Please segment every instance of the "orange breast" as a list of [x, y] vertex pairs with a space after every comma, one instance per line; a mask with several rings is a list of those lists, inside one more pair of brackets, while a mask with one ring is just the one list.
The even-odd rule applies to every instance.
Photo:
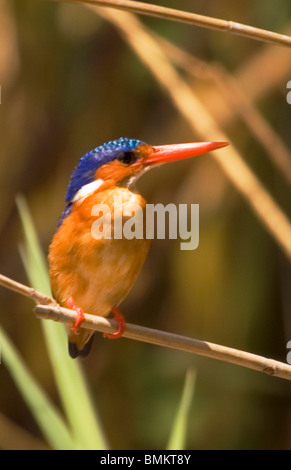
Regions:
[[[50, 274], [52, 291], [55, 298], [61, 305], [65, 305], [67, 299], [72, 296], [77, 304], [89, 313], [104, 316], [108, 314], [113, 306], [118, 304], [125, 298], [136, 279], [147, 255], [150, 241], [145, 238], [128, 240], [124, 236], [120, 239], [114, 239], [114, 199], [122, 202], [122, 215], [118, 212], [121, 208], [117, 203], [115, 216], [123, 228], [131, 215], [137, 204], [142, 208], [143, 235], [145, 235], [145, 201], [140, 195], [133, 193], [126, 188], [109, 189], [101, 191], [97, 191], [80, 202], [76, 202], [70, 215], [65, 219], [53, 238], [49, 251]], [[111, 239], [95, 239], [92, 233], [92, 226], [96, 220], [99, 204], [105, 204], [112, 209], [111, 216]]]

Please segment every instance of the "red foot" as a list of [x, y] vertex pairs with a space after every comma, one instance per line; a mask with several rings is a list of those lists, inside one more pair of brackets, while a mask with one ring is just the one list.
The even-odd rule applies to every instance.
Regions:
[[122, 315], [120, 311], [117, 307], [113, 307], [112, 310], [113, 316], [114, 314], [114, 319], [117, 323], [117, 330], [113, 333], [104, 333], [104, 337], [112, 339], [116, 339], [120, 338], [123, 334], [126, 327], [126, 324], [124, 316]]
[[78, 331], [81, 323], [84, 319], [84, 310], [76, 305], [74, 300], [73, 297], [69, 297], [66, 302], [66, 304], [67, 308], [68, 308], [75, 311], [77, 314], [75, 322], [71, 329], [75, 334], [78, 334]]

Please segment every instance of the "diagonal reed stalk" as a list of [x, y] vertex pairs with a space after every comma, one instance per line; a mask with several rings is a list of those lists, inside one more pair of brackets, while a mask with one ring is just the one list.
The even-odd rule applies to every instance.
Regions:
[[[261, 372], [276, 377], [291, 380], [291, 365], [280, 362], [247, 352], [200, 340], [166, 332], [127, 323], [123, 337], [156, 345], [195, 354], [214, 359], [237, 365]], [[48, 303], [48, 296], [38, 291], [36, 294], [39, 302], [43, 294], [44, 299], [44, 303], [37, 303], [34, 309], [36, 315], [40, 318], [52, 320], [65, 323], [74, 324], [76, 317], [76, 313], [72, 310], [53, 305], [53, 301]], [[114, 332], [116, 329], [116, 321], [86, 313], [80, 327], [89, 329], [105, 333]], [[0, 274], [0, 284], [9, 289], [15, 291], [15, 281]], [[30, 298], [36, 301], [36, 297], [31, 296], [31, 288], [17, 282], [18, 287], [17, 292]]]
[[[240, 80], [225, 69], [219, 64], [211, 64], [195, 57], [170, 41], [155, 33], [157, 40], [167, 56], [176, 66], [195, 79], [211, 82], [218, 87], [218, 93], [222, 93], [223, 98], [229, 106], [232, 118], [240, 117], [248, 127], [249, 130], [260, 143], [269, 158], [285, 180], [291, 187], [291, 153], [288, 147], [263, 116], [261, 112], [256, 108], [248, 94], [241, 85]], [[220, 125], [219, 116], [216, 116]]]
[[261, 41], [291, 47], [291, 37], [281, 34], [239, 23], [222, 19], [215, 18], [157, 5], [143, 2], [127, 0], [53, 0], [72, 3], [80, 3], [105, 7], [109, 7], [134, 13], [149, 16], [160, 18], [167, 20], [178, 22], [226, 32]]
[[[287, 380], [291, 380], [291, 365], [277, 361], [247, 352], [200, 340], [171, 333], [131, 324], [127, 323], [123, 337], [182, 351], [234, 364]], [[34, 310], [38, 317], [73, 324], [76, 318], [76, 312], [64, 308], [45, 305], [36, 305]], [[116, 322], [105, 318], [85, 313], [85, 317], [80, 327], [107, 333], [116, 331]]]

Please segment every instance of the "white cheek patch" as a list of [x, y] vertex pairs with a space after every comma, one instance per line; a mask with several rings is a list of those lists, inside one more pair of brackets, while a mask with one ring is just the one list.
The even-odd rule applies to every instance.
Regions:
[[92, 182], [85, 185], [79, 190], [77, 192], [74, 197], [73, 196], [72, 202], [81, 202], [87, 197], [101, 187], [104, 182], [102, 179], [97, 179]]

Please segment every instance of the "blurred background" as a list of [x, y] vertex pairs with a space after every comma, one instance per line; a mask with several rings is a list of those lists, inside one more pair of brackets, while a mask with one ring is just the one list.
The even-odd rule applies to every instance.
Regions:
[[[27, 199], [45, 254], [64, 204], [65, 192], [72, 169], [84, 153], [102, 143], [123, 136], [137, 138], [153, 144], [193, 141], [197, 138], [150, 73], [112, 25], [83, 6], [32, 0], [0, 0], [0, 76], [1, 94], [0, 117], [0, 272], [23, 283], [28, 283], [19, 252], [23, 236], [15, 201], [16, 194], [23, 194]], [[196, 251], [181, 251], [179, 240], [155, 240], [139, 279], [121, 309], [128, 321], [241, 349], [286, 362], [287, 341], [291, 340], [291, 277], [289, 261], [214, 160], [208, 155], [197, 159], [168, 165], [146, 174], [138, 183], [139, 189], [151, 203], [195, 203], [200, 205], [200, 244]], [[290, 383], [252, 371], [216, 361], [129, 340], [109, 341], [96, 333], [92, 353], [82, 364], [112, 449], [164, 449], [181, 394], [186, 371], [190, 366], [197, 373], [187, 435], [187, 449], [289, 449], [291, 444], [291, 416]], [[157, 19], [142, 17], [143, 24], [200, 60], [230, 73], [256, 110], [288, 148], [291, 143], [290, 125], [291, 107], [286, 101], [287, 83], [291, 78], [291, 53], [289, 48], [272, 46], [237, 36]], [[282, 174], [269, 159], [264, 148], [239, 113], [240, 107], [235, 98], [228, 100], [216, 80], [208, 76], [202, 68], [186, 78], [255, 173], [290, 218], [290, 187]], [[55, 402], [59, 402], [39, 322], [32, 313], [32, 302], [1, 287], [1, 324], [9, 334], [31, 370]], [[228, 0], [208, 3], [180, 0], [178, 8], [285, 33], [291, 32], [291, 5], [289, 0], [260, 0], [239, 3]], [[0, 448], [46, 448], [46, 443], [4, 364], [0, 368]], [[158, 4], [177, 8], [177, 2], [160, 0]]]

